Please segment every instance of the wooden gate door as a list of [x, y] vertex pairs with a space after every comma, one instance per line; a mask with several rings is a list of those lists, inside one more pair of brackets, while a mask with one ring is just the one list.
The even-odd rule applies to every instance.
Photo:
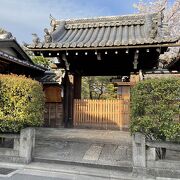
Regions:
[[46, 85], [48, 86], [44, 86], [45, 97], [46, 101], [45, 106], [44, 123], [45, 128], [46, 127], [50, 127], [55, 128], [62, 127], [63, 123], [63, 105], [62, 100], [60, 94], [61, 94], [61, 90], [59, 86], [53, 85]]
[[74, 102], [74, 127], [85, 128], [106, 129], [111, 129], [128, 130], [129, 124], [129, 100], [123, 100], [119, 99], [115, 100], [91, 100], [87, 99], [85, 100], [79, 99], [75, 99]]
[[62, 127], [63, 125], [63, 104], [61, 103], [46, 103], [45, 106], [44, 122], [44, 124], [45, 127], [50, 127], [55, 128]]

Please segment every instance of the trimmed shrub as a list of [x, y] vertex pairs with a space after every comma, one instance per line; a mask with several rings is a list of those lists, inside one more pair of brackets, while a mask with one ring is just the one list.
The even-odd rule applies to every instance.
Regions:
[[153, 140], [163, 140], [180, 141], [180, 79], [176, 78], [165, 78], [163, 79], [150, 79], [143, 81], [139, 83], [132, 89], [131, 94], [131, 126], [130, 124], [131, 133], [140, 132], [144, 134], [148, 139]]
[[43, 122], [44, 106], [44, 96], [42, 87], [40, 83], [24, 76], [12, 75], [0, 75], [0, 132], [11, 133], [15, 133], [19, 132], [22, 128], [29, 127], [41, 126]]

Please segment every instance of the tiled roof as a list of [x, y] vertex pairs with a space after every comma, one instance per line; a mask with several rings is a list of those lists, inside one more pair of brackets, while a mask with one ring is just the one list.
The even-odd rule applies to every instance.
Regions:
[[[25, 52], [15, 39], [10, 38], [10, 39], [5, 38], [3, 39], [0, 38], [0, 57], [6, 60], [7, 61], [12, 62], [18, 64], [22, 65], [20, 66], [25, 66], [29, 68], [34, 69], [41, 71], [45, 71], [48, 69], [46, 68], [41, 66], [34, 63], [31, 59]], [[14, 51], [17, 56], [11, 55], [10, 53], [6, 53], [8, 52], [2, 50], [1, 47], [8, 49], [10, 51]]]
[[45, 70], [44, 68], [37, 65], [34, 65], [26, 61], [19, 59], [8, 54], [4, 52], [0, 51], [0, 58], [2, 58], [14, 63], [19, 64], [26, 67], [42, 71], [46, 71]]
[[[34, 39], [33, 44], [28, 47], [33, 48], [80, 48], [103, 47], [121, 46], [151, 44], [175, 42], [176, 41], [174, 38], [170, 37], [167, 31], [167, 28], [163, 27], [162, 20], [162, 13], [153, 13], [155, 14], [133, 15], [125, 16], [103, 17], [91, 19], [83, 19], [60, 21], [52, 18], [51, 25], [53, 29], [50, 33], [46, 28], [45, 31], [45, 42], [40, 42], [38, 38]], [[38, 40], [36, 43], [36, 39]]]
[[43, 76], [43, 77], [37, 79], [42, 83], [45, 84], [61, 84], [62, 82], [62, 78], [63, 80], [65, 73], [60, 70], [56, 70], [58, 71], [46, 71]]

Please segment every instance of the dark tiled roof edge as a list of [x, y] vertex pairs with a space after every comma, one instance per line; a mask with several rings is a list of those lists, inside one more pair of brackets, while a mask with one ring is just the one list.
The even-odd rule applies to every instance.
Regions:
[[45, 71], [45, 69], [38, 66], [30, 63], [26, 61], [21, 60], [8, 54], [1, 51], [0, 52], [0, 57], [5, 59], [11, 62], [13, 62], [21, 65], [24, 66], [38, 70], [43, 71]]

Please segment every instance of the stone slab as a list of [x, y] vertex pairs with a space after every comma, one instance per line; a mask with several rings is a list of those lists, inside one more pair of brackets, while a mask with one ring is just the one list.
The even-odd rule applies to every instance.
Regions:
[[27, 163], [31, 162], [33, 154], [33, 149], [35, 145], [35, 129], [31, 128], [24, 128], [26, 129], [22, 129], [20, 133], [20, 141], [19, 156], [24, 158], [26, 160], [26, 164]]
[[91, 146], [86, 152], [83, 158], [83, 160], [97, 161], [98, 160], [100, 155], [103, 148], [103, 145], [93, 144]]
[[131, 145], [132, 143], [132, 139], [129, 132], [120, 131], [102, 130], [82, 129], [73, 129], [55, 128], [36, 128], [36, 139], [39, 140], [43, 139], [50, 140], [72, 141], [81, 142], [97, 143], [114, 144], [120, 144], [122, 145], [127, 144]]
[[19, 151], [11, 149], [12, 148], [0, 148], [0, 156], [18, 156], [19, 155]]

